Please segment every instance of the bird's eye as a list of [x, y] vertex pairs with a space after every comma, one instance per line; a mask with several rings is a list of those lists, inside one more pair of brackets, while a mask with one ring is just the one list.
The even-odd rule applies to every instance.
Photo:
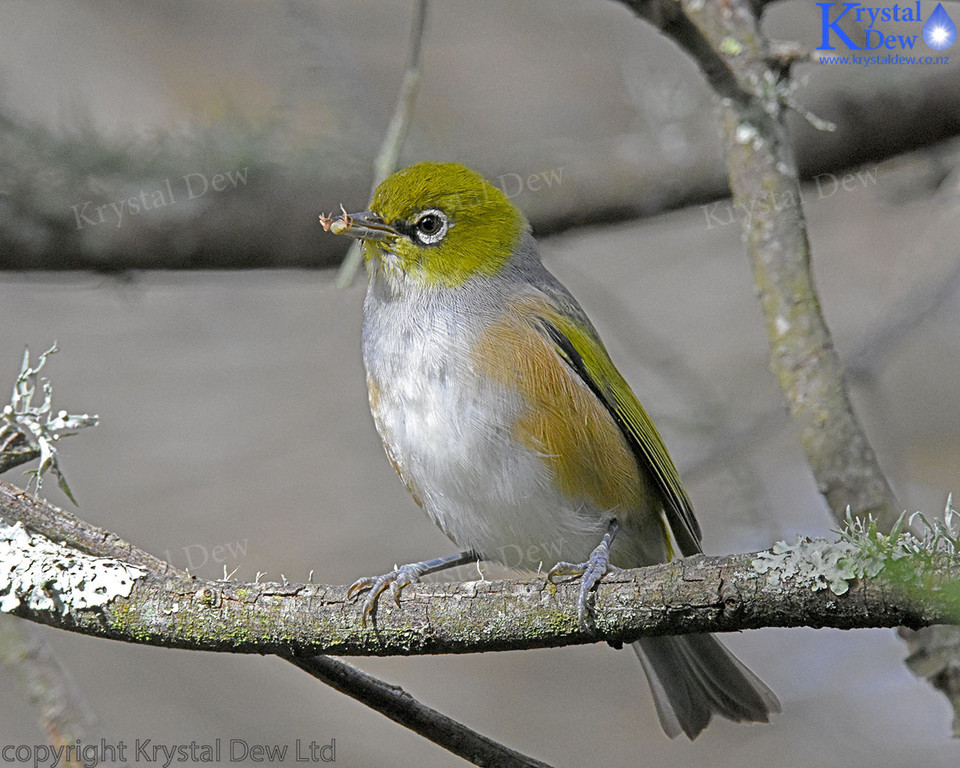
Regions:
[[438, 243], [445, 235], [449, 227], [449, 218], [441, 211], [433, 209], [422, 212], [414, 224], [414, 232], [421, 243], [428, 245]]
[[424, 235], [431, 236], [437, 233], [441, 226], [441, 222], [438, 216], [432, 215], [427, 215], [420, 219], [417, 226], [419, 231]]

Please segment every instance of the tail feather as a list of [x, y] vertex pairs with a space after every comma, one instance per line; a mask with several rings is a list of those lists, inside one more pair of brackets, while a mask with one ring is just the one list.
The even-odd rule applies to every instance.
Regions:
[[633, 645], [649, 680], [661, 724], [668, 736], [674, 738], [682, 731], [692, 740], [708, 725], [714, 713], [736, 722], [768, 722], [770, 714], [780, 712], [780, 703], [770, 689], [712, 635], [667, 636], [643, 638]]

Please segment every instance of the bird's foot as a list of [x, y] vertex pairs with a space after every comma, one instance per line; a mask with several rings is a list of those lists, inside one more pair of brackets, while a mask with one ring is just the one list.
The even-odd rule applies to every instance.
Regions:
[[367, 626], [367, 620], [373, 616], [381, 594], [389, 588], [391, 596], [398, 608], [400, 604], [399, 598], [403, 588], [419, 581], [421, 576], [426, 572], [425, 563], [419, 562], [400, 566], [389, 572], [376, 577], [364, 577], [357, 580], [348, 588], [347, 598], [351, 600], [357, 597], [363, 592], [369, 590], [362, 607], [362, 625]]
[[594, 589], [606, 572], [622, 570], [616, 566], [610, 564], [610, 546], [620, 526], [615, 519], [610, 525], [600, 544], [594, 549], [587, 560], [582, 563], [559, 562], [550, 569], [546, 577], [548, 582], [555, 583], [558, 577], [569, 576], [580, 576], [580, 589], [577, 603], [579, 624], [586, 630], [593, 614]]
[[468, 563], [480, 557], [473, 551], [466, 551], [457, 554], [444, 556], [429, 560], [412, 563], [397, 567], [393, 570], [378, 577], [365, 577], [357, 580], [348, 588], [347, 598], [352, 600], [363, 592], [369, 590], [363, 605], [362, 614], [362, 625], [366, 626], [368, 618], [374, 615], [379, 597], [389, 588], [392, 597], [398, 608], [401, 590], [405, 587], [418, 582], [422, 576]]

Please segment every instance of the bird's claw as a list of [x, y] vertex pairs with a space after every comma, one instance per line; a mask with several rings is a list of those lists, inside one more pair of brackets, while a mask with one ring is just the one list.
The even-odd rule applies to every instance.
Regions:
[[403, 588], [419, 581], [422, 573], [418, 563], [403, 565], [378, 577], [364, 577], [357, 580], [348, 588], [347, 595], [348, 600], [352, 600], [357, 597], [363, 592], [369, 590], [363, 604], [361, 620], [363, 626], [367, 625], [368, 618], [372, 618], [376, 609], [378, 601], [383, 592], [389, 588], [391, 596], [398, 608], [400, 604], [400, 594]]
[[548, 582], [555, 584], [558, 577], [569, 576], [580, 576], [580, 589], [577, 603], [579, 625], [586, 630], [593, 615], [594, 589], [604, 574], [610, 571], [622, 570], [609, 563], [609, 546], [603, 541], [599, 546], [594, 549], [587, 561], [581, 563], [559, 562], [548, 571], [546, 578]]

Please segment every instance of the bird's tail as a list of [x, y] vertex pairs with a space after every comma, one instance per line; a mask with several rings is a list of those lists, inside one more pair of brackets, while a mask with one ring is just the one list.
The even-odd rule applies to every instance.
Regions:
[[692, 634], [683, 636], [659, 636], [642, 638], [633, 645], [649, 680], [661, 724], [668, 736], [674, 738], [682, 731], [692, 740], [708, 725], [713, 713], [738, 722], [768, 722], [770, 714], [781, 712], [780, 703], [771, 690], [711, 634]]

